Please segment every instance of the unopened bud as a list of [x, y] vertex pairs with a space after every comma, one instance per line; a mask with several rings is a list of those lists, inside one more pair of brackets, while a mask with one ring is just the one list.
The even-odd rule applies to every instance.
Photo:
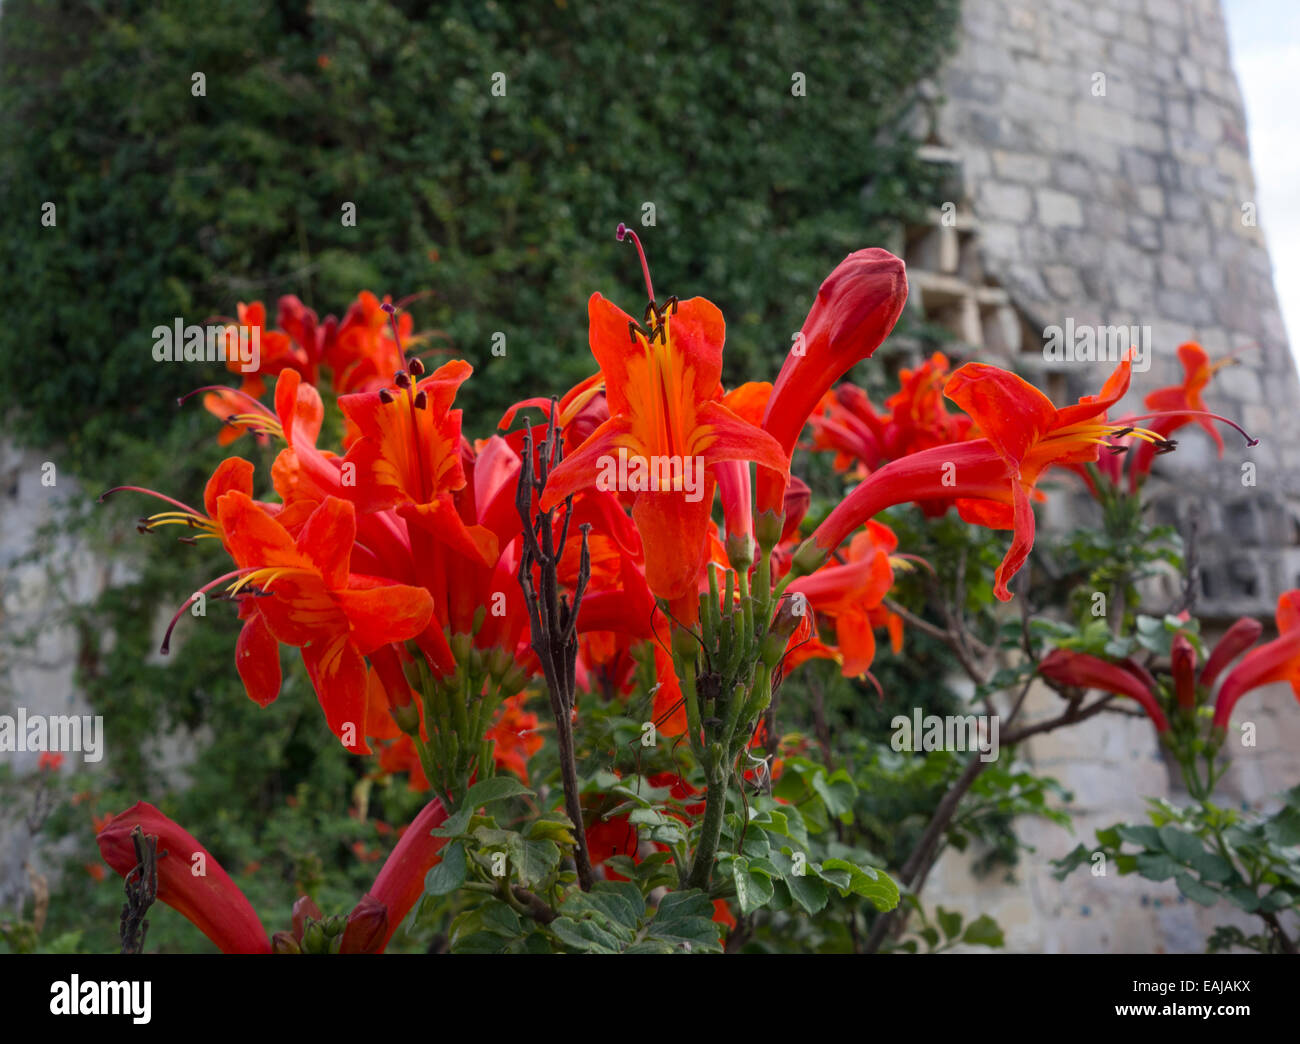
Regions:
[[278, 931], [272, 937], [272, 952], [276, 954], [301, 954], [301, 948], [291, 932], [285, 931]]
[[747, 573], [754, 562], [754, 542], [748, 533], [737, 533], [726, 536], [726, 551], [729, 563], [738, 573]]
[[394, 721], [402, 732], [410, 736], [414, 736], [418, 733], [420, 726], [420, 712], [413, 701], [403, 706], [394, 706], [389, 709]]
[[783, 528], [783, 517], [770, 510], [758, 512], [755, 522], [755, 533], [760, 547], [769, 550], [777, 545], [780, 541]]
[[828, 553], [815, 543], [814, 539], [810, 538], [802, 543], [793, 556], [790, 571], [795, 577], [811, 574], [821, 567], [828, 559]]

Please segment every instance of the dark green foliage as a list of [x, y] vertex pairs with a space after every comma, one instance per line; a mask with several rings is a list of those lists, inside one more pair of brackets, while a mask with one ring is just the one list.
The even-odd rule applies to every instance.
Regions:
[[[584, 301], [597, 288], [636, 311], [644, 297], [631, 249], [611, 235], [620, 219], [644, 231], [660, 296], [705, 294], [720, 305], [730, 324], [730, 378], [770, 377], [824, 275], [847, 251], [881, 241], [890, 220], [931, 204], [932, 178], [897, 127], [914, 82], [940, 61], [954, 25], [956, 0], [859, 4], [841, 0], [768, 0], [740, 5], [449, 2], [432, 6], [353, 0], [271, 4], [248, 0], [187, 0], [183, 3], [13, 2], [5, 4], [0, 89], [0, 196], [4, 197], [0, 285], [7, 322], [0, 334], [0, 407], [21, 404], [31, 439], [70, 441], [83, 468], [95, 467], [117, 433], [148, 437], [171, 396], [223, 374], [216, 367], [154, 363], [150, 331], [157, 324], [232, 314], [237, 301], [297, 293], [321, 312], [342, 312], [358, 290], [427, 295], [413, 306], [420, 327], [447, 332], [454, 350], [481, 369], [465, 393], [469, 403], [495, 408], [520, 395], [557, 393], [589, 371]], [[57, 226], [39, 223], [45, 201], [57, 203]], [[495, 331], [507, 336], [507, 356], [489, 355]], [[357, 204], [356, 228], [340, 222], [345, 201]], [[640, 227], [645, 203], [656, 205], [656, 227]], [[472, 414], [475, 434], [485, 434], [495, 417]], [[206, 96], [191, 95], [195, 72], [205, 75]], [[791, 93], [795, 73], [806, 76], [806, 97]], [[495, 73], [504, 73], [504, 98], [492, 94]]]
[[[937, 202], [939, 180], [902, 131], [916, 81], [936, 68], [953, 37], [958, 0], [777, 0], [699, 5], [676, 2], [510, 4], [461, 0], [429, 5], [368, 0], [139, 2], [6, 0], [0, 27], [0, 395], [7, 431], [35, 445], [59, 445], [59, 466], [82, 477], [89, 495], [120, 482], [151, 486], [194, 503], [218, 459], [214, 422], [196, 401], [177, 411], [173, 398], [209, 381], [235, 382], [220, 366], [157, 364], [151, 354], [154, 326], [233, 314], [237, 303], [296, 293], [321, 313], [342, 314], [359, 289], [409, 296], [418, 326], [480, 371], [462, 391], [467, 435], [488, 435], [502, 406], [524, 395], [559, 394], [593, 368], [586, 346], [586, 298], [597, 289], [636, 312], [645, 298], [632, 248], [612, 238], [619, 220], [643, 233], [659, 295], [710, 296], [728, 318], [727, 381], [772, 378], [824, 275], [850, 250], [884, 242], [895, 222]], [[154, 509], [133, 493], [116, 508], [87, 507], [74, 527], [131, 577], [76, 614], [83, 640], [79, 678], [109, 731], [109, 770], [94, 777], [96, 813], [114, 813], [142, 798], [155, 802], [204, 842], [250, 895], [270, 932], [283, 927], [300, 888], [312, 890], [326, 914], [347, 912], [379, 865], [358, 860], [353, 843], [384, 850], [393, 843], [347, 813], [354, 802], [395, 825], [409, 821], [419, 801], [401, 787], [367, 793], [363, 762], [345, 755], [328, 732], [294, 654], [285, 653], [285, 693], [266, 710], [248, 702], [233, 668], [234, 611], [214, 600], [203, 620], [183, 619], [171, 660], [151, 663], [163, 618], [201, 583], [225, 570], [218, 553], [136, 536], [130, 519]], [[91, 950], [113, 949], [122, 890], [114, 876], [88, 889], [81, 867], [98, 861], [85, 805], [62, 807], [45, 834], [79, 839], [42, 939]], [[207, 945], [177, 914], [156, 907], [149, 949], [193, 949]], [[235, 449], [256, 461], [264, 484], [268, 462], [245, 440]], [[182, 771], [172, 765], [177, 744], [198, 751]], [[506, 357], [490, 356], [495, 331], [507, 335]], [[341, 224], [343, 203], [356, 203], [357, 227]], [[57, 225], [41, 225], [43, 203], [57, 204]], [[794, 73], [806, 76], [806, 97], [791, 94]], [[655, 227], [641, 226], [646, 202], [655, 205]], [[505, 74], [505, 97], [491, 93], [496, 72]], [[199, 71], [207, 93], [191, 93]]]

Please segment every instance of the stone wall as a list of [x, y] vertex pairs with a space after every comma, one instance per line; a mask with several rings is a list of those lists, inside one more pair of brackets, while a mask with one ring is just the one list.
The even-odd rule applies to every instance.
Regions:
[[[1160, 459], [1156, 468], [1170, 482], [1158, 496], [1163, 519], [1185, 524], [1192, 503], [1201, 509], [1202, 611], [1221, 616], [1270, 612], [1280, 592], [1300, 584], [1300, 408], [1300, 391], [1272, 281], [1272, 269], [1255, 200], [1242, 100], [1229, 58], [1227, 34], [1218, 0], [964, 0], [962, 47], [940, 80], [945, 99], [938, 115], [937, 136], [958, 158], [963, 186], [978, 229], [979, 255], [986, 276], [1005, 288], [1026, 321], [1015, 366], [1071, 396], [1097, 389], [1106, 363], [1048, 363], [1042, 358], [1043, 329], [1072, 319], [1076, 325], [1150, 327], [1153, 352], [1151, 371], [1134, 379], [1138, 394], [1178, 379], [1177, 345], [1197, 339], [1214, 358], [1238, 352], [1241, 363], [1219, 372], [1206, 397], [1210, 407], [1243, 423], [1262, 443], [1250, 451], [1228, 431], [1226, 456], [1217, 462], [1209, 437], [1189, 426], [1178, 434], [1179, 450]], [[1242, 475], [1247, 460], [1257, 465], [1254, 475]]]
[[[1219, 372], [1205, 397], [1210, 408], [1241, 421], [1262, 443], [1250, 451], [1229, 431], [1222, 461], [1205, 434], [1189, 426], [1178, 433], [1178, 451], [1159, 458], [1153, 490], [1158, 516], [1187, 530], [1191, 511], [1199, 512], [1200, 613], [1226, 621], [1241, 613], [1271, 617], [1278, 593], [1300, 585], [1296, 519], [1300, 517], [1300, 389], [1273, 287], [1271, 264], [1257, 215], [1242, 99], [1230, 64], [1227, 33], [1218, 0], [964, 0], [962, 46], [942, 75], [932, 132], [935, 160], [954, 163], [958, 214], [947, 253], [914, 232], [908, 258], [923, 289], [918, 308], [944, 320], [985, 358], [1001, 356], [1062, 400], [1097, 391], [1111, 362], [1048, 363], [1042, 353], [1045, 328], [1072, 318], [1076, 324], [1150, 326], [1154, 360], [1118, 413], [1139, 407], [1144, 392], [1182, 378], [1174, 352], [1182, 341], [1196, 339], [1215, 357], [1239, 351], [1240, 363]], [[1037, 852], [1027, 857], [1014, 882], [972, 879], [967, 856], [946, 855], [934, 869], [928, 901], [994, 915], [1008, 931], [1008, 947], [1022, 951], [1200, 951], [1214, 924], [1235, 923], [1256, 932], [1259, 924], [1222, 906], [1209, 912], [1182, 898], [1173, 885], [1078, 871], [1063, 883], [1053, 880], [1048, 864], [1114, 821], [1142, 821], [1145, 795], [1181, 800], [1147, 720], [1105, 716], [1026, 744], [1030, 763], [1074, 792], [1075, 834], [1046, 823], [1020, 825]], [[1287, 685], [1248, 694], [1234, 717], [1258, 725], [1259, 747], [1233, 750], [1233, 766], [1217, 792], [1221, 804], [1268, 807], [1272, 795], [1300, 781], [1300, 713]], [[1029, 713], [1045, 718], [1060, 700], [1046, 690], [1030, 698]], [[1084, 499], [1057, 510], [1058, 523], [1075, 522], [1092, 507]], [[954, 311], [950, 302], [961, 294], [943, 280], [964, 280], [975, 303]], [[1002, 290], [1021, 322], [1009, 324], [995, 290]], [[928, 299], [935, 284], [944, 286], [937, 309]], [[1241, 466], [1249, 460], [1257, 466], [1252, 486]]]

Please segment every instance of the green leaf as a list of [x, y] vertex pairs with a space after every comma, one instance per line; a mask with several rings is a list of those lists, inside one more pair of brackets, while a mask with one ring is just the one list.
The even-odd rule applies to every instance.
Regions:
[[567, 946], [580, 952], [619, 953], [633, 942], [645, 910], [645, 904], [638, 887], [630, 882], [596, 882], [591, 892], [575, 891], [568, 896], [558, 911], [561, 915], [547, 927]]
[[964, 944], [979, 945], [998, 948], [1003, 947], [1005, 943], [1003, 931], [994, 919], [986, 914], [982, 914], [967, 925], [961, 939]]
[[748, 914], [763, 906], [772, 899], [774, 890], [771, 878], [766, 874], [750, 870], [748, 858], [738, 855], [733, 861], [733, 877], [738, 901], [743, 913]]
[[431, 831], [431, 836], [438, 837], [456, 837], [465, 834], [471, 819], [475, 814], [475, 807], [466, 805], [444, 821], [441, 827], [436, 828]]
[[534, 820], [530, 825], [526, 835], [529, 840], [549, 840], [565, 846], [573, 846], [576, 842], [572, 834], [573, 826], [567, 816], [559, 815], [557, 819], [549, 817]]
[[462, 808], [474, 809], [493, 802], [523, 795], [531, 795], [535, 793], [526, 787], [513, 775], [502, 775], [481, 781], [470, 787], [464, 800]]
[[1184, 871], [1179, 871], [1176, 876], [1177, 885], [1181, 893], [1199, 904], [1203, 906], [1211, 906], [1217, 903], [1221, 897], [1217, 891], [1207, 886], [1190, 874]]
[[1190, 864], [1203, 881], [1219, 884], [1224, 883], [1236, 876], [1236, 872], [1232, 864], [1215, 852], [1203, 849], [1194, 858], [1190, 860]]
[[1300, 809], [1292, 807], [1287, 807], [1268, 820], [1264, 827], [1265, 834], [1270, 841], [1281, 847], [1289, 847], [1300, 845]]
[[721, 952], [719, 926], [713, 920], [713, 904], [704, 892], [696, 889], [668, 893], [661, 901], [655, 915], [648, 925], [646, 936], [642, 943], [629, 948], [627, 952], [647, 952], [640, 947], [657, 944], [658, 951]]
[[783, 879], [793, 899], [809, 914], [816, 914], [826, 906], [829, 896], [826, 886], [820, 879], [807, 875], [796, 875], [790, 874]]
[[1259, 910], [1264, 913], [1272, 913], [1290, 907], [1295, 901], [1295, 897], [1286, 890], [1281, 888], [1276, 888], [1261, 899], [1259, 906]]
[[1161, 852], [1146, 852], [1136, 856], [1136, 868], [1140, 875], [1152, 881], [1165, 881], [1180, 871], [1177, 864], [1168, 854]]
[[555, 843], [549, 840], [535, 841], [522, 841], [523, 858], [515, 868], [521, 885], [529, 886], [544, 881], [559, 864], [561, 857], [561, 851]]
[[425, 877], [425, 892], [430, 895], [439, 896], [449, 894], [462, 886], [466, 880], [467, 866], [465, 851], [462, 842], [456, 840], [445, 847], [440, 862], [431, 868]]
[[1163, 848], [1158, 829], [1152, 826], [1140, 826], [1124, 825], [1116, 828], [1117, 835], [1123, 840], [1147, 849], [1158, 851]]
[[1256, 912], [1260, 906], [1260, 899], [1256, 892], [1247, 886], [1239, 886], [1228, 890], [1227, 897], [1234, 905], [1247, 912]]
[[961, 931], [963, 920], [962, 914], [957, 911], [948, 911], [939, 906], [936, 910], [936, 919], [946, 941], [957, 937]]
[[1053, 876], [1058, 880], [1063, 880], [1067, 877], [1079, 866], [1089, 861], [1092, 853], [1084, 844], [1080, 843], [1062, 858], [1053, 862], [1054, 867]]
[[1166, 825], [1159, 828], [1158, 833], [1161, 844], [1175, 859], [1184, 864], [1189, 864], [1204, 852], [1204, 845], [1199, 838], [1172, 825]]
[[822, 870], [845, 870], [850, 876], [847, 891], [842, 890], [842, 894], [853, 893], [869, 899], [880, 912], [891, 910], [898, 904], [900, 894], [897, 885], [885, 872], [869, 867], [862, 867], [843, 859], [834, 858], [823, 861]]
[[513, 940], [521, 934], [521, 925], [517, 914], [505, 903], [493, 898], [458, 916], [452, 924], [449, 937], [451, 951], [459, 953], [498, 953], [505, 952]]

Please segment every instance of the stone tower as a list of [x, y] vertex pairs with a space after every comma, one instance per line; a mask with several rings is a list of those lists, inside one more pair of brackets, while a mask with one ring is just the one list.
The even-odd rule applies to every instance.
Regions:
[[1225, 428], [1226, 455], [1218, 461], [1209, 437], [1189, 426], [1178, 433], [1179, 450], [1157, 461], [1156, 516], [1188, 532], [1191, 512], [1198, 512], [1199, 612], [1217, 617], [1270, 613], [1280, 592], [1300, 585], [1297, 521], [1300, 517], [1300, 385], [1288, 346], [1256, 202], [1241, 94], [1230, 64], [1227, 33], [1219, 0], [964, 0], [961, 47], [939, 78], [929, 154], [954, 166], [955, 220], [910, 232], [907, 256], [919, 308], [989, 355], [1000, 355], [1059, 400], [1096, 391], [1108, 370], [1107, 362], [1047, 362], [1043, 332], [1050, 326], [1148, 328], [1151, 341], [1150, 371], [1135, 374], [1133, 395], [1122, 405], [1140, 413], [1142, 394], [1182, 378], [1175, 350], [1185, 340], [1198, 340], [1214, 359], [1237, 353], [1240, 363], [1220, 370], [1206, 394], [1207, 406], [1242, 423], [1262, 443], [1251, 450]]
[[[1262, 442], [1252, 450], [1226, 428], [1223, 460], [1206, 434], [1189, 426], [1178, 433], [1178, 451], [1158, 458], [1151, 489], [1158, 517], [1188, 535], [1195, 515], [1200, 593], [1196, 613], [1219, 627], [1242, 613], [1270, 618], [1280, 592], [1300, 585], [1300, 387], [1281, 318], [1255, 195], [1244, 113], [1219, 0], [964, 0], [960, 48], [937, 79], [928, 132], [930, 158], [953, 167], [953, 208], [905, 235], [914, 307], [992, 360], [1003, 359], [1062, 402], [1097, 390], [1113, 362], [1049, 362], [1043, 353], [1045, 329], [1071, 320], [1077, 325], [1150, 327], [1150, 372], [1135, 374], [1134, 391], [1113, 415], [1140, 411], [1145, 392], [1181, 380], [1177, 345], [1195, 339], [1215, 358], [1237, 353], [1240, 362], [1220, 371], [1205, 394], [1208, 408], [1238, 420]], [[1065, 733], [1034, 738], [1025, 752], [1036, 770], [1058, 778], [1073, 794], [1074, 836], [1050, 825], [1021, 821], [1022, 836], [1039, 849], [1022, 864], [1016, 884], [972, 879], [968, 857], [948, 854], [939, 862], [927, 900], [992, 914], [1006, 928], [1009, 948], [1025, 951], [1201, 951], [1214, 925], [1233, 923], [1257, 932], [1249, 918], [1221, 906], [1206, 911], [1180, 896], [1173, 883], [1077, 872], [1061, 884], [1048, 863], [1113, 822], [1145, 822], [1145, 795], [1181, 800], [1147, 721], [1103, 716]], [[1237, 752], [1217, 795], [1220, 805], [1273, 805], [1276, 793], [1300, 781], [1300, 710], [1284, 684], [1247, 695], [1237, 712], [1258, 724], [1259, 747]], [[1062, 498], [1049, 522], [1079, 524], [1091, 505]], [[1039, 714], [1060, 703], [1052, 693], [1037, 693]]]

